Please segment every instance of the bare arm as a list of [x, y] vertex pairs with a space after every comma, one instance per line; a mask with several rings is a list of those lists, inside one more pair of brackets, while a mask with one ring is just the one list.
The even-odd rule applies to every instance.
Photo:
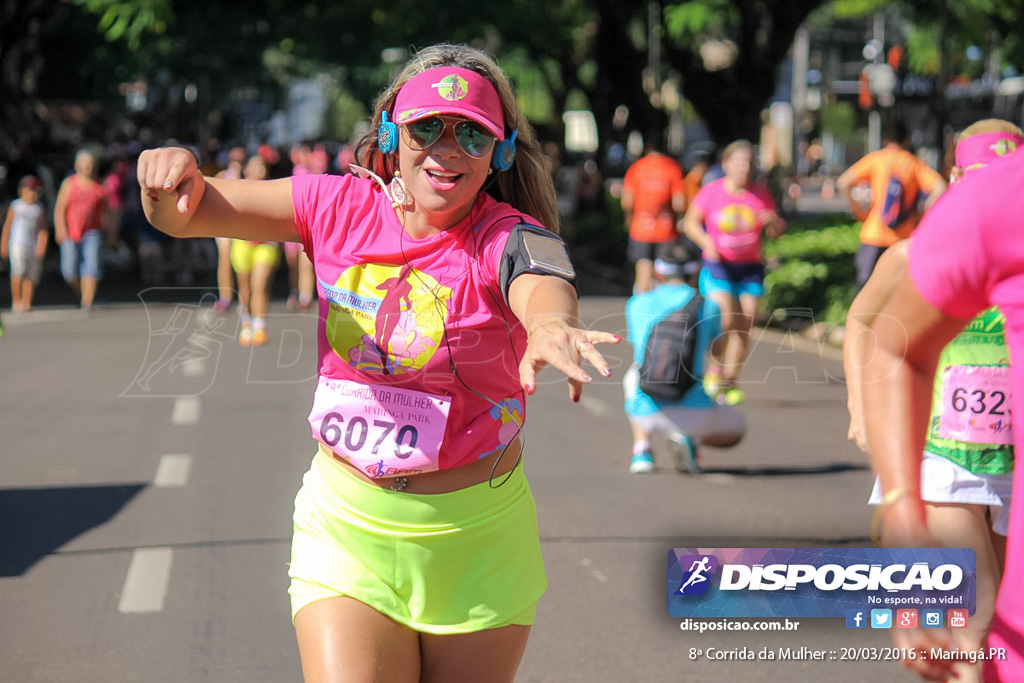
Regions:
[[62, 243], [67, 237], [67, 225], [66, 214], [68, 197], [70, 190], [69, 184], [71, 180], [65, 179], [61, 185], [56, 199], [54, 209], [54, 219], [55, 239], [58, 244]]
[[932, 206], [945, 191], [949, 187], [945, 181], [940, 181], [927, 196], [923, 204], [923, 209], [926, 211]]
[[845, 199], [850, 208], [852, 215], [859, 220], [864, 220], [867, 214], [859, 204], [853, 199], [852, 192], [852, 187], [863, 179], [853, 172], [853, 166], [842, 173], [836, 181], [836, 189], [839, 193], [841, 197]]
[[[909, 275], [905, 272], [888, 302], [874, 320], [871, 329], [877, 334], [878, 351], [864, 370], [863, 392], [869, 452], [884, 495], [889, 501], [881, 507], [881, 545], [885, 547], [941, 547], [927, 528], [924, 505], [920, 497], [920, 467], [930, 409], [932, 385], [939, 355], [944, 347], [963, 327], [967, 320], [950, 317], [926, 302], [915, 289]], [[945, 681], [952, 668], [950, 659], [930, 659], [932, 648], [950, 649], [952, 645], [948, 632], [919, 629], [895, 629], [892, 634], [893, 641], [898, 647], [918, 649], [920, 654], [915, 660], [903, 660], [902, 665], [927, 680]]]
[[852, 303], [846, 319], [843, 347], [843, 362], [848, 394], [847, 404], [850, 420], [847, 438], [856, 444], [862, 452], [867, 453], [868, 447], [864, 423], [861, 388], [863, 382], [862, 370], [869, 363], [874, 344], [874, 335], [870, 328], [875, 319], [889, 300], [906, 270], [909, 241], [904, 240], [895, 244], [883, 253], [869, 279]]
[[585, 359], [604, 376], [611, 376], [611, 371], [605, 359], [595, 348], [596, 343], [619, 343], [620, 337], [610, 333], [579, 329], [577, 297], [571, 284], [557, 277], [524, 273], [514, 280], [509, 289], [509, 303], [516, 316], [525, 326], [528, 336], [528, 345], [520, 366], [520, 381], [528, 395], [536, 390], [536, 373], [549, 364], [569, 377], [570, 399], [579, 401], [583, 383], [591, 382], [591, 376], [582, 368], [581, 359]]
[[235, 180], [207, 178], [201, 174], [191, 153], [180, 147], [144, 151], [139, 161], [138, 173], [144, 211], [152, 224], [163, 232], [179, 237], [221, 236], [260, 241], [299, 241], [299, 236], [295, 224], [290, 179], [271, 180]]
[[680, 191], [672, 195], [671, 200], [673, 212], [678, 216], [684, 216], [687, 208], [687, 198], [685, 192]]
[[770, 238], [774, 239], [782, 235], [785, 231], [787, 226], [786, 221], [779, 216], [775, 211], [769, 209], [762, 212], [759, 218], [764, 228], [766, 235]]
[[862, 396], [869, 454], [885, 495], [906, 491], [884, 509], [882, 540], [885, 546], [924, 547], [935, 544], [925, 525], [924, 507], [920, 497], [920, 467], [931, 406], [932, 388], [938, 359], [944, 346], [962, 330], [968, 320], [951, 317], [927, 303], [916, 290], [909, 275], [905, 273], [886, 304], [872, 322], [871, 329], [877, 337], [877, 351], [863, 370]]
[[13, 219], [13, 209], [9, 206], [8, 209], [1, 233], [0, 234], [0, 258], [4, 259], [8, 258], [9, 246], [9, 239], [10, 229]]
[[850, 199], [850, 190], [856, 179], [850, 169], [846, 169], [836, 180], [836, 189], [840, 194], [843, 197], [849, 201]]
[[704, 227], [704, 213], [697, 205], [691, 205], [682, 220], [682, 232], [701, 249], [705, 258], [712, 261], [718, 261], [717, 252], [711, 239]]

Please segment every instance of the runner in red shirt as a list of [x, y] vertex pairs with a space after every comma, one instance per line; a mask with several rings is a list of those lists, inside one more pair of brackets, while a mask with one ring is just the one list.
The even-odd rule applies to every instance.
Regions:
[[634, 294], [650, 290], [653, 286], [653, 266], [655, 253], [659, 245], [674, 240], [677, 236], [676, 222], [683, 217], [686, 207], [683, 171], [677, 162], [660, 151], [660, 132], [649, 133], [644, 155], [630, 166], [624, 177], [621, 201], [629, 228], [629, 244], [627, 254], [630, 261], [635, 263], [635, 275]]

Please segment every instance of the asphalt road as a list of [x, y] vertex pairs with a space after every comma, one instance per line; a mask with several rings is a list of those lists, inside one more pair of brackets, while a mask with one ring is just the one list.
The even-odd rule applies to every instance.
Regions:
[[[215, 317], [199, 305], [164, 303], [155, 291], [138, 302], [102, 305], [88, 315], [69, 308], [45, 307], [19, 317], [5, 316], [6, 334], [0, 341], [0, 683], [299, 681], [300, 670], [286, 595], [292, 498], [314, 451], [305, 421], [314, 383], [314, 316], [288, 313], [274, 302], [270, 345], [244, 350], [235, 341], [236, 316]], [[743, 657], [748, 653], [807, 648], [842, 654], [843, 648], [888, 646], [887, 632], [847, 630], [841, 619], [801, 619], [796, 631], [687, 633], [666, 611], [666, 554], [673, 547], [868, 546], [870, 471], [864, 458], [846, 441], [845, 391], [837, 350], [759, 330], [746, 373], [748, 436], [737, 448], [704, 451], [705, 475], [678, 475], [660, 446], [654, 475], [628, 475], [630, 436], [622, 411], [619, 381], [631, 350], [625, 344], [605, 349], [616, 365], [616, 376], [588, 386], [579, 405], [568, 401], [565, 383], [549, 369], [529, 407], [525, 466], [535, 494], [549, 583], [517, 681], [527, 682], [738, 681], [915, 681], [894, 662], [710, 659], [708, 649]], [[586, 297], [581, 304], [585, 324], [622, 333], [624, 297]]]

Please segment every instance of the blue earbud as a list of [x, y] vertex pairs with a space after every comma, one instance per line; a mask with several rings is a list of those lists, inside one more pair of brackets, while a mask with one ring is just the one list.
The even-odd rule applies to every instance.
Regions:
[[396, 124], [388, 120], [388, 116], [386, 111], [382, 111], [381, 116], [381, 123], [378, 132], [378, 146], [381, 152], [388, 154], [395, 152], [398, 145], [398, 130]]
[[515, 141], [517, 135], [517, 131], [513, 131], [511, 135], [505, 140], [498, 142], [494, 151], [492, 159], [492, 165], [494, 169], [500, 172], [505, 171], [512, 167], [516, 156]]

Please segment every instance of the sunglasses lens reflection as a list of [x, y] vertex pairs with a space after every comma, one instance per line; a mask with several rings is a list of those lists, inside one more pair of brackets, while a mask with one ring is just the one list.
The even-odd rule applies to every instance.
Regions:
[[[455, 139], [460, 148], [468, 155], [475, 158], [481, 158], [491, 151], [495, 142], [495, 137], [475, 123], [463, 120], [452, 122]], [[449, 124], [444, 118], [434, 116], [418, 120], [403, 127], [407, 134], [407, 143], [414, 149], [420, 150], [428, 148], [440, 138]]]

